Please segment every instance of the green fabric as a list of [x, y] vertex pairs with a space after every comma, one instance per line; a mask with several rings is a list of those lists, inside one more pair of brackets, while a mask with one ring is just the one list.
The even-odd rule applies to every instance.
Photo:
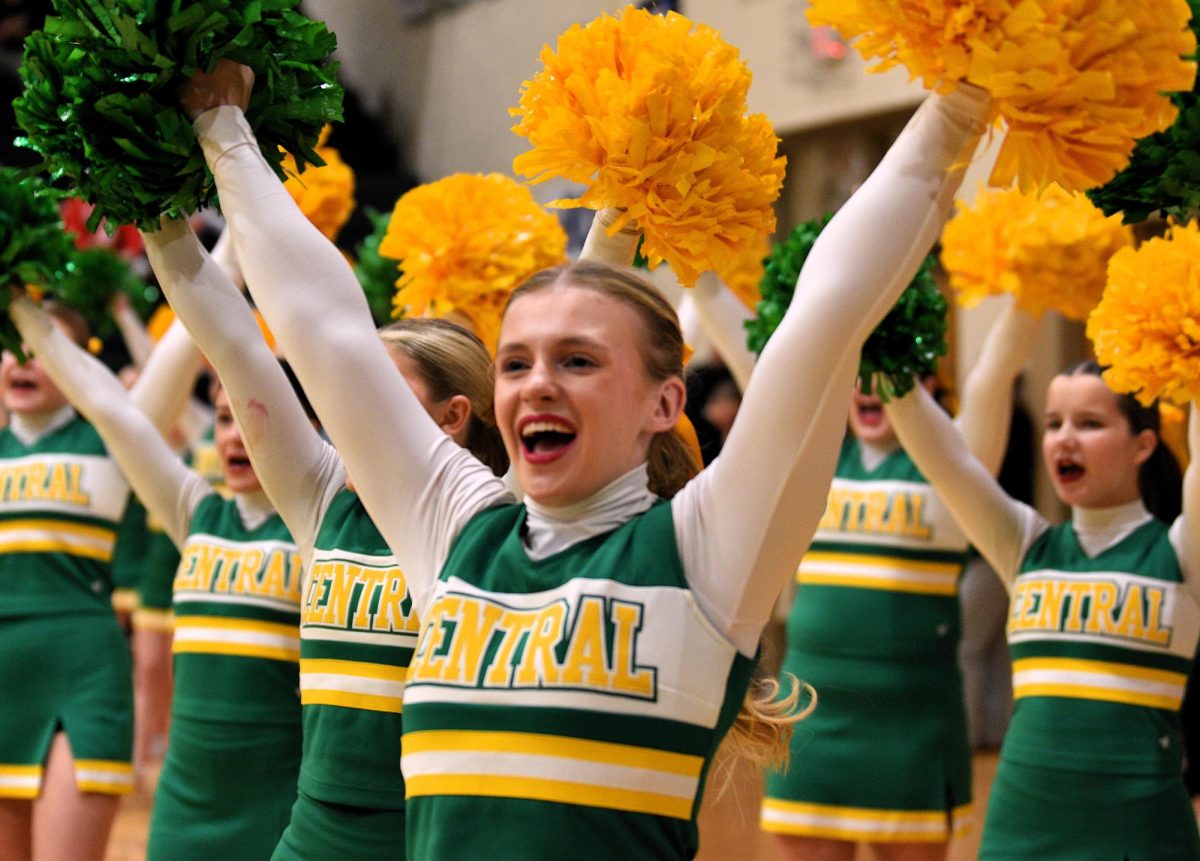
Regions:
[[402, 861], [405, 857], [405, 809], [390, 809], [364, 808], [326, 802], [310, 797], [301, 789], [291, 813], [291, 819], [271, 857], [271, 861], [383, 861]]

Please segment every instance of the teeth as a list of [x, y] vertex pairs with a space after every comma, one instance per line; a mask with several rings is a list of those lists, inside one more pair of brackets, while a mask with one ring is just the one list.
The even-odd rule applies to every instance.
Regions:
[[568, 426], [560, 422], [546, 421], [537, 421], [528, 423], [523, 427], [521, 432], [523, 437], [528, 437], [540, 432], [554, 432], [558, 433], [569, 434], [573, 432]]

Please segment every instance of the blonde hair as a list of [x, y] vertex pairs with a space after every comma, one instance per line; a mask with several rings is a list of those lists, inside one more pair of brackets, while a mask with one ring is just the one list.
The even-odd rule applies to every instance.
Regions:
[[475, 335], [460, 326], [445, 320], [432, 318], [404, 318], [380, 329], [379, 336], [389, 348], [399, 350], [414, 362], [432, 401], [442, 402], [456, 395], [463, 395], [468, 399], [471, 409], [465, 447], [497, 475], [503, 475], [508, 469], [509, 459], [498, 430], [493, 407], [494, 385], [493, 364], [485, 346]]
[[[684, 342], [676, 312], [659, 291], [632, 269], [594, 261], [581, 261], [544, 270], [531, 277], [510, 295], [508, 305], [524, 295], [559, 285], [591, 290], [627, 304], [636, 311], [645, 326], [638, 344], [649, 377], [657, 382], [683, 375]], [[754, 680], [722, 745], [723, 755], [739, 755], [761, 765], [781, 766], [788, 760], [789, 742], [794, 724], [806, 717], [816, 705], [816, 691], [789, 674], [790, 688], [786, 696], [780, 697], [781, 686], [775, 678], [761, 678]], [[672, 498], [701, 468], [681, 436], [673, 430], [657, 434], [649, 447], [647, 462], [650, 490], [662, 498]]]
[[[636, 274], [635, 270], [596, 261], [580, 261], [543, 270], [535, 275], [511, 293], [508, 306], [521, 296], [556, 286], [567, 286], [591, 290], [627, 304], [637, 313], [644, 326], [643, 337], [639, 339], [640, 351], [648, 376], [656, 382], [675, 377], [682, 379], [684, 343], [677, 316], [673, 308], [655, 287]], [[647, 458], [650, 490], [660, 497], [669, 499], [700, 471], [700, 467], [690, 449], [678, 433], [673, 430], [657, 433], [649, 447]]]

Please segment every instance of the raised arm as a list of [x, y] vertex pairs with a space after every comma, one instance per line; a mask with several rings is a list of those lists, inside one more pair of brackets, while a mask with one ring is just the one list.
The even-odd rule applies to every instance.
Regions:
[[502, 482], [439, 429], [404, 382], [375, 332], [363, 292], [340, 252], [307, 220], [265, 162], [239, 107], [225, 106], [209, 110], [196, 120], [196, 129], [219, 188], [223, 210], [232, 231], [238, 258], [257, 304], [282, 345], [336, 449], [342, 457], [362, 499], [403, 568], [420, 606], [463, 523], [481, 509], [508, 497]]
[[960, 409], [956, 421], [971, 452], [993, 476], [998, 475], [1007, 447], [1012, 415], [1014, 383], [1036, 343], [1040, 320], [1010, 304], [1002, 313], [990, 330], [977, 360], [964, 382]]
[[982, 128], [989, 101], [983, 92], [973, 88], [928, 98], [876, 170], [823, 231], [800, 274], [792, 305], [759, 360], [728, 441], [716, 461], [675, 498], [676, 529], [689, 581], [707, 613], [745, 653], [752, 653], [779, 591], [791, 576], [821, 517], [850, 398], [856, 354], [867, 336], [909, 282], [937, 235]]
[[755, 355], [748, 349], [745, 322], [755, 316], [714, 273], [706, 272], [701, 275], [696, 284], [684, 297], [690, 299], [705, 331], [741, 391], [745, 392], [755, 363]]
[[118, 329], [135, 368], [143, 369], [153, 349], [153, 340], [125, 293], [117, 292], [109, 303], [112, 318]]
[[132, 488], [149, 512], [163, 524], [164, 530], [179, 547], [188, 534], [192, 513], [201, 499], [213, 491], [201, 478], [186, 467], [147, 417], [140, 411], [115, 375], [97, 359], [85, 351], [54, 325], [52, 319], [25, 296], [16, 296], [11, 302], [9, 312], [19, 332], [42, 366], [72, 404], [97, 430]]
[[1183, 575], [1193, 595], [1200, 601], [1200, 463], [1200, 411], [1194, 401], [1189, 408], [1188, 431], [1188, 445], [1189, 463], [1184, 475], [1182, 513], [1172, 528], [1172, 540], [1179, 553]]
[[923, 387], [917, 387], [904, 397], [890, 401], [885, 407], [902, 446], [951, 512], [970, 541], [1007, 584], [1014, 578], [1029, 543], [1046, 522], [1031, 508], [1010, 498], [983, 464], [971, 454], [965, 439], [948, 416]]
[[330, 500], [343, 487], [345, 475], [338, 456], [311, 425], [279, 363], [263, 339], [246, 298], [203, 247], [186, 221], [164, 219], [160, 229], [144, 236], [148, 256], [170, 304], [215, 369], [224, 386], [259, 480], [289, 529], [305, 560], [310, 558], [318, 527]]

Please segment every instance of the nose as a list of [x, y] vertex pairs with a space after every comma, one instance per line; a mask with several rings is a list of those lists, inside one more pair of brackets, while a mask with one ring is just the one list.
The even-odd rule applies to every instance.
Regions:
[[522, 389], [522, 397], [528, 402], [544, 402], [553, 400], [558, 395], [558, 388], [553, 369], [549, 363], [540, 360], [534, 362], [524, 377]]

